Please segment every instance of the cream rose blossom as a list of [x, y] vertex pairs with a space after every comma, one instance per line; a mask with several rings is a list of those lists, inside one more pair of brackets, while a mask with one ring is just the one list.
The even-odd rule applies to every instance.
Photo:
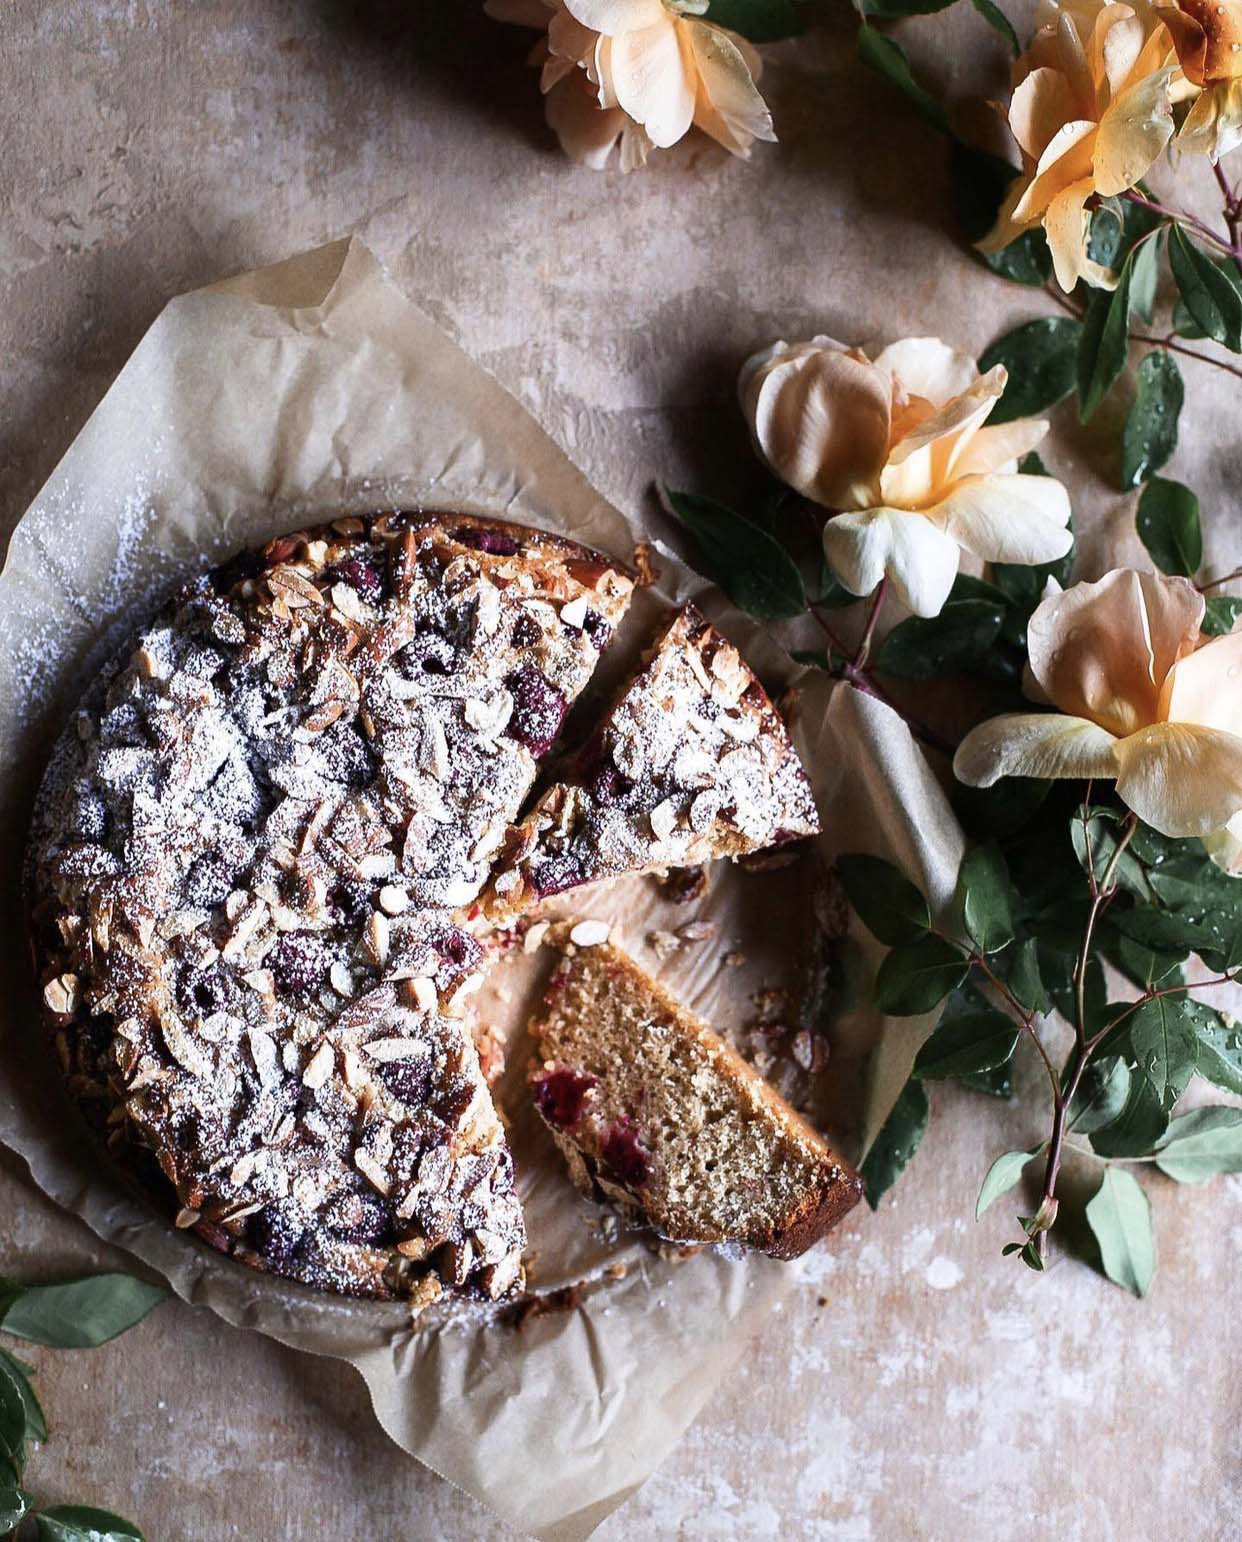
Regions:
[[1178, 147], [1206, 154], [1215, 161], [1242, 143], [1242, 4], [1237, 0], [1180, 0], [1180, 5], [1162, 13], [1176, 44], [1179, 60], [1187, 80], [1201, 89], [1178, 133]]
[[851, 593], [867, 595], [887, 576], [902, 603], [922, 617], [939, 613], [951, 589], [963, 549], [986, 561], [1031, 564], [1055, 561], [1070, 550], [1070, 504], [1064, 487], [1053, 478], [1017, 473], [1017, 464], [1047, 433], [1046, 421], [1023, 421], [988, 427], [985, 423], [1005, 388], [1006, 370], [1000, 365], [981, 376], [972, 358], [933, 338], [912, 338], [888, 346], [873, 362], [861, 351], [822, 337], [801, 344], [778, 344], [748, 361], [741, 374], [739, 393], [757, 448], [777, 476], [810, 499], [836, 512], [824, 528], [824, 550], [831, 568]]
[[546, 31], [533, 57], [541, 66], [547, 119], [567, 153], [580, 162], [602, 169], [617, 147], [623, 171], [644, 163], [651, 148], [672, 146], [695, 125], [735, 155], [747, 157], [754, 139], [775, 140], [770, 114], [755, 84], [762, 68], [758, 53], [744, 38], [689, 13], [693, 7], [668, 0], [486, 0], [485, 10], [495, 18]]
[[1119, 797], [1150, 826], [1171, 837], [1203, 836], [1222, 865], [1240, 861], [1242, 834], [1242, 632], [1203, 641], [1199, 632], [1206, 604], [1190, 580], [1117, 569], [1100, 580], [1048, 595], [1032, 616], [1028, 630], [1029, 670], [1042, 695], [1059, 711], [998, 716], [973, 729], [960, 746], [953, 766], [958, 777], [968, 785], [987, 786], [1003, 776], [1115, 779]]
[[1022, 153], [1023, 171], [1015, 180], [992, 232], [980, 245], [983, 251], [998, 251], [1037, 225], [1045, 230], [1059, 284], [1068, 292], [1080, 278], [1097, 287], [1116, 287], [1117, 274], [1088, 258], [1088, 202], [1094, 195], [1113, 196], [1134, 187], [1164, 150], [1174, 133], [1173, 103], [1196, 91], [1180, 71], [1173, 37], [1163, 19], [1166, 12], [1147, 0], [1121, 4], [1100, 0], [1040, 0], [1035, 37], [1027, 51], [1015, 62], [1008, 123]]

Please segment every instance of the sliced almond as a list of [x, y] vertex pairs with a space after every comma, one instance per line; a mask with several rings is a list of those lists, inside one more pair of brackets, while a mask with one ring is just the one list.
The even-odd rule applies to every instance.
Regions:
[[579, 921], [570, 931], [570, 942], [581, 947], [589, 947], [603, 944], [608, 941], [611, 929], [608, 923], [594, 919]]
[[331, 1075], [335, 1065], [335, 1053], [331, 1043], [325, 1040], [315, 1052], [302, 1074], [302, 1084], [310, 1090], [316, 1090], [325, 1085]]

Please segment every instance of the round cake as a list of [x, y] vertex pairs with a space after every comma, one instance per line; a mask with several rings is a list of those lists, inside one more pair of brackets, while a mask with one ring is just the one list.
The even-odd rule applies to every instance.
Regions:
[[524, 1229], [504, 1132], [479, 1066], [467, 1005], [483, 950], [460, 919], [479, 893], [566, 715], [630, 601], [633, 575], [597, 552], [526, 527], [464, 515], [402, 513], [340, 520], [278, 539], [185, 586], [87, 693], [57, 746], [39, 795], [27, 868], [33, 943], [47, 1026], [70, 1089], [119, 1158], [174, 1191], [178, 1223], [250, 1265], [324, 1289], [376, 1297], [437, 1294], [441, 1283], [496, 1299], [520, 1284]]

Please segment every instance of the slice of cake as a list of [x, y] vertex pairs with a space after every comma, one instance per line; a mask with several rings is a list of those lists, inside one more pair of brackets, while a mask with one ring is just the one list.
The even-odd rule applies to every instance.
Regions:
[[826, 1233], [861, 1198], [861, 1181], [816, 1132], [725, 1041], [685, 1010], [629, 957], [610, 945], [573, 952], [559, 964], [531, 1029], [539, 1055], [530, 1077], [536, 1106], [564, 1155], [577, 1186], [590, 1197], [605, 1197], [644, 1217], [662, 1236], [677, 1242], [742, 1244], [780, 1258], [796, 1258]]
[[491, 916], [502, 921], [544, 897], [603, 878], [740, 856], [819, 831], [813, 795], [781, 716], [737, 650], [691, 606], [676, 615], [636, 675], [627, 683], [597, 732], [526, 818], [510, 831], [486, 904]]

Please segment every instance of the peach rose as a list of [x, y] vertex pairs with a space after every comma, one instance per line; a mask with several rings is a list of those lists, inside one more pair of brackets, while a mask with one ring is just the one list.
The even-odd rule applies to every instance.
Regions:
[[1024, 172], [1015, 180], [992, 232], [980, 244], [981, 251], [999, 251], [1030, 228], [1044, 227], [1059, 284], [1068, 292], [1080, 278], [1097, 287], [1115, 288], [1117, 275], [1087, 257], [1088, 201], [1093, 195], [1114, 196], [1136, 186], [1173, 137], [1173, 103], [1195, 92], [1180, 70], [1172, 36], [1152, 0], [1111, 3], [1106, 0], [1040, 0], [1037, 31], [1028, 50], [1015, 62], [1008, 123], [1021, 151]]
[[1187, 79], [1202, 90], [1178, 132], [1178, 147], [1206, 154], [1215, 161], [1242, 143], [1242, 4], [1237, 0], [1179, 0], [1179, 5], [1161, 12], [1176, 45], [1179, 61]]
[[746, 362], [739, 383], [741, 401], [758, 450], [777, 476], [808, 498], [839, 513], [824, 528], [825, 557], [844, 586], [857, 596], [870, 593], [886, 575], [905, 606], [922, 616], [937, 615], [951, 590], [963, 549], [987, 561], [1034, 564], [1057, 560], [1071, 548], [1069, 495], [1055, 478], [1017, 474], [1017, 461], [1043, 439], [1049, 424], [1035, 420], [984, 426], [1007, 384], [1003, 365], [981, 376], [972, 358], [933, 338], [912, 338], [890, 345], [873, 362], [861, 351], [821, 337], [800, 344], [779, 343]]
[[1117, 569], [1100, 580], [1048, 595], [1032, 616], [1028, 631], [1030, 669], [1035, 683], [1058, 712], [1002, 715], [976, 727], [960, 745], [953, 765], [958, 778], [970, 785], [987, 787], [1003, 776], [1115, 779], [1120, 798], [1147, 823], [1169, 837], [1206, 837], [1218, 861], [1227, 866], [1242, 831], [1242, 632], [1205, 640], [1199, 634], [1206, 604], [1190, 580]]
[[748, 158], [754, 139], [775, 140], [770, 114], [756, 86], [762, 65], [757, 51], [739, 35], [689, 14], [692, 5], [666, 0], [485, 0], [485, 10], [497, 19], [535, 27], [547, 33], [533, 56], [542, 66], [541, 87], [546, 97], [546, 117], [568, 155], [599, 170], [618, 146], [623, 171], [644, 163], [651, 148], [672, 146], [695, 125], [735, 155]]

